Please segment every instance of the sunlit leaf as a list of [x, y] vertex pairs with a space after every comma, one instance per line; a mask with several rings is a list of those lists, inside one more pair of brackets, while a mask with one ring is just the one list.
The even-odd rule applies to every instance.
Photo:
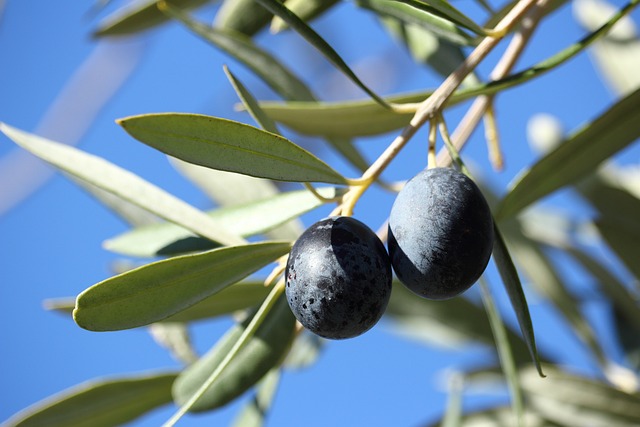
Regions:
[[470, 36], [450, 22], [433, 14], [413, 7], [407, 4], [392, 0], [357, 0], [356, 5], [373, 11], [382, 18], [394, 18], [403, 23], [417, 25], [448, 41], [461, 45], [470, 45], [475, 43], [474, 38]]
[[[284, 3], [286, 7], [290, 10], [304, 22], [310, 22], [323, 14], [337, 4], [339, 0], [286, 0]], [[271, 32], [276, 33], [289, 28], [286, 22], [285, 22], [279, 17], [274, 17], [271, 24]]]
[[[286, 222], [320, 206], [324, 203], [307, 190], [302, 190], [282, 193], [272, 197], [242, 205], [222, 208], [209, 212], [210, 217], [220, 226], [236, 234], [246, 237], [266, 232]], [[170, 223], [159, 223], [137, 228], [110, 239], [104, 242], [104, 247], [109, 250], [123, 254], [142, 257], [152, 257], [160, 255], [170, 255], [198, 250], [211, 249], [215, 247], [211, 242], [197, 237], [182, 228]], [[344, 192], [333, 188], [318, 188], [317, 190], [322, 197], [333, 198], [338, 196]]]
[[[102, 20], [98, 27], [94, 32], [94, 36], [100, 37], [105, 36], [117, 36], [128, 35], [152, 28], [164, 23], [168, 20], [167, 16], [158, 9], [158, 0], [145, 0], [143, 1], [133, 2], [119, 10]], [[171, 5], [182, 9], [198, 7], [212, 1], [210, 0], [167, 0]]]
[[224, 0], [215, 17], [213, 23], [215, 27], [229, 30], [250, 36], [254, 35], [267, 26], [273, 16], [269, 11], [256, 4], [254, 0]]
[[287, 23], [291, 28], [297, 32], [318, 50], [332, 63], [352, 81], [378, 103], [384, 107], [388, 107], [387, 103], [360, 80], [344, 61], [332, 47], [310, 27], [284, 5], [277, 0], [255, 0], [260, 4]]
[[78, 325], [88, 330], [99, 331], [127, 329], [142, 326], [162, 320], [203, 300], [230, 285], [237, 282], [288, 252], [291, 244], [287, 242], [265, 242], [233, 247], [225, 247], [199, 254], [182, 256], [156, 262], [113, 277], [88, 288], [77, 297], [74, 319]]
[[257, 385], [257, 389], [253, 397], [243, 408], [231, 425], [234, 427], [259, 427], [263, 426], [273, 401], [280, 381], [281, 373], [279, 368], [273, 368], [267, 373]]
[[[204, 394], [190, 410], [196, 412], [217, 408], [238, 397], [252, 387], [270, 370], [280, 362], [290, 345], [294, 335], [295, 319], [289, 308], [285, 296], [280, 295], [274, 306], [267, 314], [255, 333], [236, 355]], [[184, 405], [214, 372], [236, 343], [249, 324], [250, 318], [233, 327], [225, 334], [207, 354], [180, 374], [174, 384], [172, 394], [177, 405]]]
[[0, 123], [0, 130], [20, 146], [46, 161], [68, 173], [144, 209], [169, 221], [180, 225], [199, 235], [223, 244], [244, 244], [244, 239], [230, 233], [216, 225], [206, 214], [132, 173], [96, 156], [81, 151], [75, 148], [30, 134]]
[[501, 232], [498, 227], [494, 224], [494, 232], [495, 238], [493, 252], [493, 257], [514, 310], [523, 336], [529, 350], [531, 357], [537, 368], [540, 375], [545, 376], [543, 375], [535, 339], [533, 327], [525, 295], [516, 269], [514, 265]]
[[413, 0], [395, 0], [420, 10], [428, 12], [445, 19], [469, 30], [479, 35], [487, 35], [485, 30], [450, 4], [449, 2], [441, 0], [431, 0], [427, 1]]
[[570, 184], [592, 172], [598, 165], [640, 137], [640, 101], [640, 88], [618, 102], [590, 123], [571, 135], [555, 149], [541, 159], [519, 178], [498, 208], [496, 216], [502, 218], [512, 216], [541, 198], [566, 185]]
[[175, 373], [137, 375], [115, 379], [98, 379], [89, 381], [55, 395], [34, 405], [15, 415], [3, 424], [8, 427], [34, 427], [38, 426], [57, 427], [110, 427], [127, 423], [152, 410], [171, 402], [171, 386], [176, 377]]
[[[251, 70], [265, 82], [271, 88], [285, 99], [294, 100], [314, 100], [313, 94], [301, 80], [271, 54], [260, 48], [247, 36], [230, 30], [215, 28], [199, 22], [177, 9], [165, 5], [162, 10], [175, 19], [181, 22], [192, 32], [223, 51], [243, 64]], [[251, 8], [262, 8], [251, 0]]]
[[630, 427], [640, 425], [640, 395], [636, 393], [631, 394], [617, 389], [606, 383], [564, 372], [556, 368], [549, 368], [547, 378], [543, 379], [537, 377], [533, 371], [526, 371], [522, 373], [521, 383], [531, 405], [535, 410], [545, 417], [564, 426], [575, 427], [583, 427], [587, 425], [595, 427], [626, 426]]
[[171, 113], [132, 116], [117, 121], [130, 134], [137, 139], [167, 154], [195, 164], [215, 169], [241, 173], [252, 176], [288, 181], [305, 182], [324, 182], [338, 184], [345, 184], [345, 178], [321, 160], [283, 137], [234, 121], [204, 115]]

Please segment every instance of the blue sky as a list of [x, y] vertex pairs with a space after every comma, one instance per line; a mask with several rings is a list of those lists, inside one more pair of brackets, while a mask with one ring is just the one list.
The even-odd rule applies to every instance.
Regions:
[[[113, 122], [117, 118], [140, 113], [174, 111], [203, 113], [250, 122], [250, 118], [232, 110], [237, 100], [221, 69], [226, 63], [258, 98], [273, 98], [273, 94], [246, 70], [175, 24], [130, 40], [99, 42], [89, 36], [96, 23], [87, 2], [44, 2], [25, 0], [4, 2], [0, 24], [0, 121], [68, 143], [74, 130], [89, 125], [77, 142], [81, 148], [123, 166], [201, 208], [210, 208], [208, 199], [170, 166], [163, 155], [133, 140]], [[142, 330], [95, 334], [78, 328], [70, 319], [42, 310], [43, 299], [76, 295], [88, 286], [110, 276], [110, 264], [119, 258], [101, 248], [102, 241], [126, 230], [126, 225], [65, 177], [57, 173], [26, 199], [0, 214], [0, 340], [3, 344], [0, 371], [6, 390], [0, 410], [0, 421], [40, 399], [89, 379], [109, 375], [175, 368], [179, 365]], [[439, 416], [447, 398], [441, 386], [442, 370], [473, 365], [490, 354], [476, 347], [464, 352], [443, 351], [389, 334], [389, 325], [385, 321], [358, 339], [329, 343], [317, 364], [301, 372], [285, 372], [269, 425], [286, 426], [368, 425], [373, 426], [412, 426]], [[525, 123], [532, 114], [543, 112], [557, 115], [569, 131], [604, 109], [615, 98], [600, 81], [586, 54], [581, 54], [555, 72], [498, 97], [497, 112], [507, 165], [505, 172], [495, 173], [489, 168], [481, 131], [475, 134], [464, 157], [483, 171], [482, 175], [501, 191], [521, 168], [532, 163], [537, 156], [526, 144]], [[440, 77], [428, 70], [412, 66], [408, 55], [386, 36], [370, 14], [356, 12], [352, 2], [346, 2], [314, 25], [372, 87], [384, 94], [437, 86]], [[334, 99], [345, 92], [350, 98], [366, 96], [350, 86], [306, 43], [293, 34], [274, 37], [262, 34], [259, 43], [279, 55], [311, 84], [322, 99]], [[67, 107], [83, 105], [80, 97], [56, 110], [54, 106], [81, 66], [96, 66], [97, 57], [110, 58], [80, 91], [83, 95], [115, 83], [106, 65], [120, 64], [114, 73], [132, 71], [92, 121], [87, 122], [87, 110]], [[580, 38], [584, 32], [574, 21], [567, 5], [544, 23], [520, 63], [526, 65], [540, 61]], [[532, 313], [541, 345], [584, 370], [594, 366], [574, 337], [554, 324], [555, 316], [533, 298]], [[424, 135], [419, 134], [386, 172], [389, 179], [406, 179], [425, 166]], [[0, 199], [8, 200], [10, 190], [20, 192], [24, 168], [43, 169], [28, 162], [16, 175], [9, 173], [6, 160], [20, 151], [4, 136], [0, 138]], [[373, 190], [358, 205], [355, 215], [376, 229], [387, 216], [393, 197]], [[197, 325], [194, 336], [197, 349], [204, 352], [230, 324], [229, 318]], [[235, 416], [237, 404], [209, 415], [186, 418], [180, 425], [225, 425]], [[360, 145], [371, 160], [380, 153], [394, 135], [386, 135]], [[164, 408], [139, 421], [136, 425], [155, 426], [169, 417], [174, 408]], [[356, 173], [330, 152], [322, 151], [327, 161], [352, 177]], [[599, 332], [608, 334], [607, 321], [598, 305], [591, 306]], [[576, 202], [567, 192], [549, 198], [559, 205]], [[623, 161], [638, 161], [638, 146], [624, 152]], [[465, 402], [472, 406], [495, 400], [495, 394], [488, 399], [473, 396]], [[479, 69], [485, 77], [498, 57], [496, 53]], [[447, 117], [452, 126], [465, 110], [455, 107]], [[307, 225], [327, 214], [322, 210], [304, 216]], [[317, 142], [292, 135], [295, 141], [316, 150]], [[478, 11], [469, 0], [462, 0], [457, 7]], [[202, 20], [212, 19], [212, 7], [201, 12]], [[383, 79], [372, 79], [380, 69], [386, 72]], [[496, 279], [494, 285], [499, 300], [502, 292]], [[339, 92], [329, 90], [338, 81]]]

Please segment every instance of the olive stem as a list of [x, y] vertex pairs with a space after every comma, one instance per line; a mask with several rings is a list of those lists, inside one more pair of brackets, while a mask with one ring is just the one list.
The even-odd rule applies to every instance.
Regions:
[[[540, 20], [544, 14], [544, 9], [547, 5], [549, 0], [538, 0], [532, 9], [528, 10], [527, 14], [522, 20], [520, 27], [514, 36], [501, 58], [492, 71], [490, 78], [492, 80], [498, 80], [508, 75], [523, 52]], [[451, 139], [454, 147], [459, 151], [463, 148], [474, 130], [493, 102], [493, 96], [486, 95], [482, 95], [477, 97], [453, 133]], [[443, 147], [438, 154], [438, 165], [442, 167], [450, 166], [452, 160], [447, 149]]]
[[441, 110], [446, 102], [462, 82], [467, 75], [472, 72], [487, 55], [495, 48], [502, 38], [538, 0], [520, 0], [505, 16], [496, 26], [492, 33], [500, 37], [485, 37], [454, 72], [448, 76], [438, 88], [424, 101], [418, 107], [411, 121], [367, 170], [362, 175], [362, 184], [352, 187], [348, 193], [350, 197], [345, 196], [342, 211], [343, 215], [351, 216], [355, 204], [368, 187], [373, 183], [426, 121], [433, 119]]

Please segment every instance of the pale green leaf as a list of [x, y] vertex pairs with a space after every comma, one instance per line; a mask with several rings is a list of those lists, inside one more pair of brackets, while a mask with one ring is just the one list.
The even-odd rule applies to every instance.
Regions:
[[96, 156], [81, 151], [75, 148], [30, 134], [0, 123], [0, 130], [20, 146], [46, 161], [68, 173], [148, 211], [166, 220], [180, 225], [195, 233], [221, 244], [244, 244], [244, 239], [230, 233], [216, 225], [206, 214], [132, 173]]
[[[310, 22], [326, 12], [338, 3], [338, 0], [285, 0], [284, 5], [304, 22]], [[286, 22], [279, 17], [275, 16], [272, 21], [270, 29], [272, 33], [277, 33], [289, 28]]]
[[306, 368], [314, 364], [321, 354], [324, 346], [326, 344], [327, 340], [315, 334], [305, 330], [300, 333], [295, 340], [286, 358], [283, 363], [284, 367], [289, 370], [300, 369]]
[[[239, 396], [255, 385], [265, 374], [280, 362], [288, 350], [294, 335], [295, 319], [289, 308], [285, 297], [282, 293], [275, 302], [253, 334], [239, 350], [204, 393], [189, 410], [195, 412], [209, 410], [222, 406]], [[251, 315], [241, 324], [235, 325], [219, 340], [213, 348], [198, 361], [181, 373], [175, 382], [172, 391], [175, 402], [179, 405], [185, 405], [192, 397], [216, 372], [250, 325]]]
[[269, 11], [256, 4], [254, 0], [224, 0], [217, 12], [213, 22], [214, 27], [225, 29], [251, 36], [255, 35], [267, 25], [273, 16]]
[[77, 324], [86, 329], [96, 331], [118, 330], [138, 327], [162, 320], [191, 306], [232, 284], [237, 282], [288, 252], [290, 248], [290, 242], [265, 242], [240, 246], [219, 248], [205, 253], [177, 257], [152, 263], [113, 277], [88, 288], [78, 296], [73, 314]]
[[171, 402], [171, 386], [176, 377], [175, 373], [137, 375], [115, 379], [98, 379], [86, 382], [37, 403], [10, 418], [2, 425], [8, 427], [110, 427], [127, 423], [152, 410]]
[[172, 322], [170, 323], [156, 323], [149, 325], [148, 330], [151, 336], [157, 344], [168, 352], [176, 360], [185, 365], [189, 365], [198, 359], [198, 355], [192, 344], [191, 336], [189, 326], [183, 323]]
[[426, 1], [414, 0], [394, 0], [408, 5], [417, 9], [422, 10], [445, 19], [455, 24], [465, 28], [479, 35], [486, 36], [487, 34], [485, 30], [474, 22], [474, 21], [463, 14], [448, 2], [443, 0], [430, 0]]
[[509, 253], [508, 249], [501, 232], [498, 227], [494, 223], [494, 238], [493, 257], [514, 310], [523, 336], [529, 350], [531, 358], [539, 372], [540, 376], [544, 376], [541, 366], [535, 339], [533, 327], [526, 299], [517, 271]]
[[[167, 16], [158, 9], [158, 0], [144, 0], [131, 3], [102, 20], [93, 35], [97, 37], [108, 36], [118, 36], [129, 35], [152, 28], [164, 23], [168, 20]], [[173, 6], [183, 9], [199, 7], [211, 1], [212, 0], [166, 0]]]
[[324, 56], [352, 81], [372, 98], [382, 106], [388, 108], [388, 104], [361, 81], [338, 54], [325, 40], [295, 14], [277, 0], [255, 0], [260, 4], [287, 23], [291, 28], [297, 32], [324, 55]]
[[264, 425], [269, 410], [272, 404], [280, 381], [281, 373], [279, 368], [272, 368], [258, 383], [255, 395], [243, 408], [231, 425], [234, 427], [260, 427]]
[[[307, 190], [302, 190], [283, 193], [261, 200], [241, 205], [236, 205], [209, 211], [209, 215], [217, 224], [233, 233], [247, 237], [265, 232], [322, 205], [324, 203]], [[196, 237], [183, 228], [167, 223], [159, 223], [136, 228], [104, 242], [104, 247], [109, 250], [127, 255], [143, 257], [152, 257], [160, 255], [168, 255], [195, 250], [211, 249], [212, 243]], [[333, 188], [318, 188], [317, 190], [323, 197], [332, 198], [340, 196], [343, 192]]]
[[540, 160], [521, 176], [499, 205], [496, 216], [502, 218], [513, 216], [532, 203], [566, 185], [574, 182], [590, 173], [601, 163], [640, 137], [640, 88], [618, 102], [593, 121], [571, 135], [555, 149]]
[[[192, 19], [189, 15], [169, 6], [161, 8], [170, 16], [181, 22], [192, 32], [223, 51], [250, 69], [277, 93], [285, 99], [294, 100], [305, 100], [309, 101], [314, 99], [313, 94], [301, 80], [271, 54], [260, 48], [248, 36], [229, 30], [215, 28]], [[251, 0], [252, 8], [262, 8]]]
[[204, 115], [172, 113], [132, 116], [117, 121], [131, 136], [167, 154], [188, 162], [215, 169], [241, 173], [247, 175], [285, 181], [308, 182], [324, 182], [338, 184], [346, 184], [345, 178], [315, 156], [283, 137], [234, 121]]

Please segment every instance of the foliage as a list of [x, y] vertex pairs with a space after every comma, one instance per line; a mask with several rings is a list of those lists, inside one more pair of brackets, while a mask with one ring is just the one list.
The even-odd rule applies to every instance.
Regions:
[[[186, 362], [182, 372], [94, 380], [16, 414], [7, 425], [105, 426], [127, 422], [156, 407], [173, 401], [178, 411], [165, 425], [174, 425], [186, 412], [212, 410], [253, 389], [256, 396], [239, 416], [238, 425], [263, 426], [282, 371], [292, 365], [311, 368], [324, 346], [297, 327], [284, 301], [282, 275], [289, 250], [302, 231], [300, 216], [322, 206], [335, 206], [332, 214], [352, 216], [361, 196], [373, 186], [396, 193], [403, 183], [385, 183], [382, 173], [421, 127], [429, 128], [427, 155], [432, 166], [454, 166], [469, 174], [459, 152], [484, 117], [488, 145], [496, 170], [502, 166], [496, 123], [509, 118], [495, 115], [494, 100], [503, 92], [553, 71], [590, 46], [619, 97], [575, 131], [543, 140], [548, 150], [502, 196], [477, 178], [496, 220], [493, 256], [521, 331], [506, 326], [485, 278], [480, 280], [483, 307], [464, 296], [443, 302], [419, 299], [395, 283], [386, 315], [400, 334], [452, 345], [474, 342], [495, 347], [500, 366], [487, 366], [456, 376], [442, 425], [601, 426], [640, 424], [640, 397], [637, 384], [640, 314], [638, 288], [596, 254], [610, 250], [627, 269], [622, 274], [638, 282], [637, 246], [640, 239], [640, 185], [637, 178], [615, 164], [613, 157], [640, 137], [640, 82], [637, 75], [640, 41], [626, 19], [639, 0], [632, 0], [614, 12], [601, 3], [581, 1], [576, 6], [589, 33], [573, 45], [557, 47], [557, 53], [516, 73], [510, 72], [537, 25], [565, 3], [560, 0], [521, 0], [499, 5], [498, 10], [479, 0], [486, 13], [482, 21], [461, 10], [464, 5], [440, 0], [356, 0], [357, 13], [372, 13], [413, 56], [417, 66], [426, 65], [444, 76], [440, 86], [433, 89], [382, 96], [365, 84], [326, 40], [313, 29], [313, 21], [342, 3], [334, 1], [225, 0], [215, 11], [214, 25], [201, 21], [190, 9], [214, 2], [199, 0], [137, 1], [98, 24], [94, 37], [127, 37], [173, 21], [233, 58], [260, 78], [281, 100], [259, 100], [227, 67], [224, 72], [257, 126], [205, 115], [176, 113], [148, 114], [122, 118], [117, 123], [133, 138], [168, 155], [195, 185], [202, 185], [199, 166], [222, 172], [206, 185], [215, 195], [222, 186], [236, 190], [231, 200], [213, 196], [219, 207], [205, 213], [127, 170], [75, 148], [0, 123], [0, 130], [12, 141], [67, 173], [132, 225], [130, 231], [107, 241], [104, 247], [119, 254], [150, 259], [149, 263], [90, 286], [73, 301], [53, 301], [48, 307], [71, 315], [78, 326], [93, 331], [119, 330], [142, 327], [163, 328], [165, 343]], [[296, 31], [348, 79], [369, 96], [363, 100], [323, 101], [277, 56], [256, 43], [270, 24], [273, 31]], [[538, 351], [527, 299], [531, 294], [544, 298], [588, 348], [601, 369], [592, 379], [561, 367], [553, 357]], [[629, 366], [614, 365], [569, 287], [570, 279], [552, 258], [558, 251], [569, 257], [593, 279], [599, 295], [609, 300]], [[198, 360], [186, 337], [193, 321], [232, 315], [242, 319]], [[510, 402], [474, 412], [464, 412], [460, 404], [467, 384], [480, 384], [489, 376], [509, 386]], [[591, 205], [596, 215], [585, 224], [573, 216], [558, 213], [537, 203], [556, 190], [570, 188]], [[295, 141], [305, 135], [318, 137], [362, 175], [352, 179]], [[367, 162], [352, 139], [398, 133], [375, 162]], [[475, 73], [479, 63], [503, 38], [511, 40], [488, 81]], [[450, 136], [443, 113], [471, 99], [473, 103], [457, 131]], [[131, 207], [155, 215], [157, 221], [131, 221]], [[281, 192], [281, 181], [297, 183], [305, 188]], [[585, 225], [597, 236], [585, 245]], [[608, 21], [594, 23], [594, 16], [609, 15]], [[438, 130], [443, 147], [437, 155]]]

